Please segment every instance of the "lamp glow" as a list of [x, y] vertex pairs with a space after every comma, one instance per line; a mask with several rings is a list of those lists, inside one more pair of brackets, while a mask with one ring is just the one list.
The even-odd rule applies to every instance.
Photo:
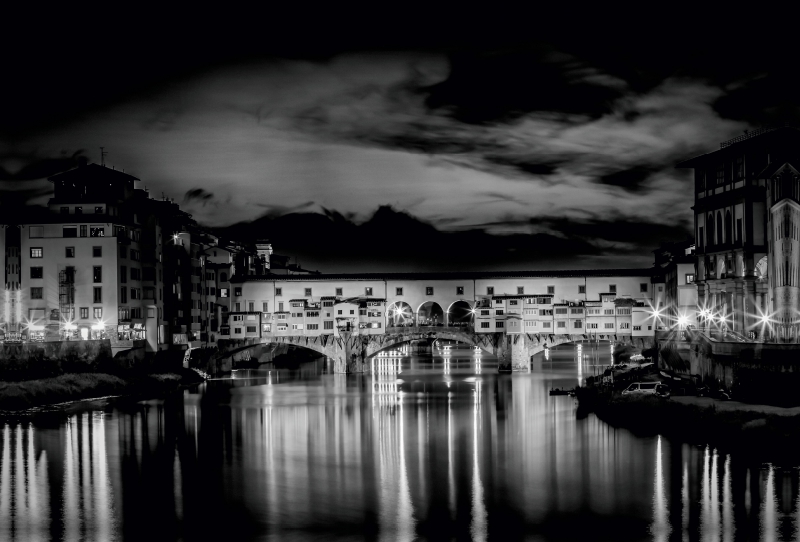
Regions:
[[77, 329], [77, 326], [73, 323], [69, 322], [65, 324], [64, 328], [67, 330], [73, 330]]
[[678, 319], [678, 324], [681, 326], [686, 326], [688, 322], [688, 318], [685, 316], [680, 316]]

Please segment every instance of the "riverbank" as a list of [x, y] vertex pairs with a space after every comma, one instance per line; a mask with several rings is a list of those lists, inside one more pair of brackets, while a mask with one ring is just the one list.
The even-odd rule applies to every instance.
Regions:
[[158, 397], [176, 391], [181, 387], [202, 382], [203, 378], [192, 370], [182, 369], [175, 372], [142, 374], [119, 376], [102, 373], [75, 373], [40, 379], [15, 382], [0, 382], [0, 411], [16, 412], [34, 407], [109, 396], [129, 396]]
[[763, 405], [733, 404], [706, 398], [688, 398], [665, 399], [643, 396], [626, 396], [596, 393], [583, 388], [578, 394], [579, 407], [583, 415], [593, 411], [599, 419], [615, 427], [625, 428], [640, 436], [653, 436], [658, 434], [695, 445], [709, 445], [747, 455], [753, 460], [797, 463], [797, 455], [794, 446], [800, 436], [800, 413], [795, 409], [785, 409]]

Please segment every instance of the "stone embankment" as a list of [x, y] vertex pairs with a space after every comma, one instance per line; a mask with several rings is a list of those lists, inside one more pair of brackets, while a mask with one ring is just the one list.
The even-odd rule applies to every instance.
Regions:
[[13, 382], [0, 382], [0, 414], [18, 412], [34, 407], [50, 405], [73, 401], [112, 396], [129, 396], [145, 398], [160, 397], [178, 390], [183, 386], [195, 384], [205, 380], [194, 371], [185, 368], [174, 372], [163, 373], [115, 375], [100, 373], [73, 373], [60, 375], [55, 377]]

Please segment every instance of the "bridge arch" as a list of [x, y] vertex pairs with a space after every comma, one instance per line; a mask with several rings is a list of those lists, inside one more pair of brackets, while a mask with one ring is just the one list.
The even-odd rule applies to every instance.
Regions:
[[428, 301], [421, 304], [417, 311], [417, 325], [422, 326], [433, 326], [444, 325], [445, 321], [444, 312], [439, 304], [434, 301]]
[[470, 303], [464, 300], [459, 300], [452, 303], [447, 310], [447, 326], [467, 326], [472, 323], [473, 312]]
[[387, 322], [386, 327], [403, 327], [414, 326], [416, 322], [415, 313], [412, 308], [408, 303], [401, 301], [397, 301], [388, 307], [386, 312]]

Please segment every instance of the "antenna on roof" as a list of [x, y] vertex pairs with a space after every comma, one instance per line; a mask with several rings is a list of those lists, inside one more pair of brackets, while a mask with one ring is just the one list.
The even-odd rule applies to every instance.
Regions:
[[105, 156], [108, 154], [105, 150], [104, 152], [104, 147], [101, 146], [100, 148], [101, 152], [101, 166], [105, 166]]

